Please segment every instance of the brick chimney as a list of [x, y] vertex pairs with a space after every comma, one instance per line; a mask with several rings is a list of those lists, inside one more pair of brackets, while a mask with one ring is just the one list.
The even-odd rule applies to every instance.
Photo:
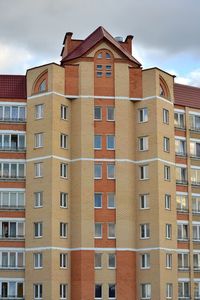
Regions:
[[126, 44], [126, 48], [131, 55], [132, 53], [132, 42], [134, 37], [132, 35], [128, 35], [126, 38], [124, 43]]
[[68, 54], [69, 53], [72, 51], [72, 37], [73, 33], [71, 32], [67, 32], [65, 35], [63, 43], [63, 48], [61, 54], [62, 58], [66, 57]]

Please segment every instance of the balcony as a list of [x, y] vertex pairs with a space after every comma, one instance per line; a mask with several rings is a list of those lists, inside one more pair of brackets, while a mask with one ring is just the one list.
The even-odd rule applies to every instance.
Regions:
[[10, 296], [5, 297], [1, 296], [0, 295], [0, 300], [25, 300], [25, 298], [24, 297]]
[[14, 206], [10, 205], [5, 206], [7, 205], [0, 205], [0, 210], [25, 210], [25, 206], [23, 205], [19, 206], [21, 205], [16, 206], [12, 205]]
[[190, 269], [189, 266], [178, 266], [178, 271], [181, 272], [189, 272]]
[[20, 270], [24, 270], [25, 268], [25, 266], [18, 266], [14, 265], [16, 266], [10, 265], [0, 265], [0, 270], [17, 270], [15, 271]]
[[200, 210], [196, 209], [193, 209], [192, 212], [193, 215], [200, 215]]
[[0, 121], [0, 122], [11, 123], [25, 123], [26, 121], [26, 119], [24, 118], [17, 118], [7, 117], [9, 118], [4, 117], [2, 118], [1, 116]]
[[0, 178], [0, 182], [5, 181], [11, 181], [9, 182], [18, 181], [25, 181], [25, 176], [8, 176], [3, 174]]
[[190, 157], [192, 159], [200, 160], [200, 155], [195, 154], [191, 154]]
[[176, 184], [179, 185], [188, 185], [188, 181], [184, 179], [176, 179]]
[[198, 126], [190, 126], [190, 131], [200, 132], [200, 127]]
[[189, 210], [185, 208], [177, 208], [177, 213], [186, 214], [190, 213], [189, 212]]
[[198, 181], [191, 181], [191, 185], [195, 187], [196, 187], [200, 186], [200, 182]]
[[14, 235], [7, 234], [3, 234], [5, 235], [0, 235], [0, 240], [24, 240], [25, 239], [25, 235], [16, 235], [12, 234]]
[[189, 242], [189, 238], [187, 237], [178, 237], [177, 240], [177, 242]]
[[185, 124], [180, 123], [176, 123], [174, 124], [175, 128], [175, 129], [184, 130], [186, 130]]
[[198, 239], [194, 239], [193, 237], [193, 243], [200, 243], [200, 238]]
[[180, 152], [176, 152], [175, 154], [176, 156], [187, 157], [187, 153], [182, 151]]
[[200, 266], [194, 266], [193, 270], [195, 271], [193, 272], [200, 272]]
[[26, 148], [25, 147], [21, 147], [7, 146], [3, 146], [5, 147], [1, 146], [0, 147], [0, 152], [26, 152]]
[[190, 300], [192, 298], [189, 296], [185, 297], [178, 297], [178, 300]]

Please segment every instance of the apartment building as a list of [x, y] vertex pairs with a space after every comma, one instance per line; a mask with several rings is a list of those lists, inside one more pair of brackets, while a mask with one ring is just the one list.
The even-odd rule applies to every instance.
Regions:
[[200, 300], [200, 88], [175, 84], [174, 76], [158, 68], [143, 70], [141, 65], [132, 55], [132, 35], [125, 39], [112, 37], [102, 26], [84, 40], [73, 39], [69, 32], [64, 36], [61, 64], [52, 63], [28, 69], [26, 75], [0, 75], [0, 299], [35, 300], [98, 300], [165, 300]]

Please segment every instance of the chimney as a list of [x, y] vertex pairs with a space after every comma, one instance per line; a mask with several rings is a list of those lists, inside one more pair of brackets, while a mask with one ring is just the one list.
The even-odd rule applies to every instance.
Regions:
[[70, 54], [72, 47], [72, 43], [71, 39], [73, 34], [72, 32], [67, 32], [65, 35], [65, 37], [63, 43], [63, 48], [61, 54], [62, 58], [66, 57], [69, 52]]
[[128, 35], [125, 40], [125, 42], [127, 45], [127, 49], [130, 54], [132, 54], [132, 43], [134, 36], [130, 35]]

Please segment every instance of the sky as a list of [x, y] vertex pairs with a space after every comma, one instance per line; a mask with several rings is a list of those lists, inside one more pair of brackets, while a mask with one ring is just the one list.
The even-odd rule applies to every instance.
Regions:
[[124, 38], [128, 35], [134, 35], [133, 46], [133, 56], [141, 62], [144, 68], [154, 67], [158, 67], [176, 76], [176, 82], [197, 86], [200, 86], [200, 0], [194, 0], [83, 0], [0, 0], [0, 74], [25, 74], [27, 69], [32, 67], [51, 62], [55, 62], [59, 63], [63, 40], [64, 36], [66, 32], [73, 32], [73, 38], [84, 39], [101, 24], [113, 36], [121, 36]]

